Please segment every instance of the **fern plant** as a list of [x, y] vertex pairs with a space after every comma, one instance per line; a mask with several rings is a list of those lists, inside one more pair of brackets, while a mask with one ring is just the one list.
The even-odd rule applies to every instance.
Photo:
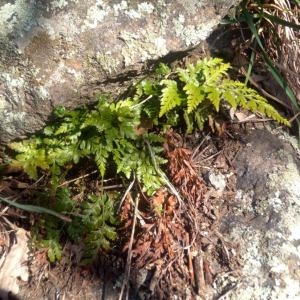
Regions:
[[118, 222], [117, 210], [116, 206], [118, 203], [118, 193], [102, 193], [98, 195], [89, 194], [86, 200], [77, 206], [75, 216], [70, 224], [67, 225], [67, 232], [72, 241], [83, 244], [85, 248], [84, 255], [84, 262], [90, 262], [94, 260], [99, 249], [110, 249], [112, 241], [113, 243], [117, 237], [116, 229]]
[[84, 201], [78, 202], [73, 201], [69, 189], [60, 187], [56, 190], [55, 203], [51, 205], [51, 197], [49, 191], [38, 194], [36, 200], [40, 205], [48, 207], [52, 205], [52, 209], [60, 213], [73, 215], [71, 222], [66, 223], [61, 220], [47, 214], [40, 217], [34, 226], [32, 231], [33, 241], [33, 245], [39, 248], [47, 248], [47, 253], [49, 261], [53, 263], [61, 259], [63, 248], [61, 244], [62, 239], [66, 237], [73, 242], [84, 246], [84, 262], [91, 262], [96, 256], [98, 249], [109, 249], [111, 244], [117, 238], [116, 228], [118, 223], [118, 219], [116, 206], [118, 203], [118, 194], [114, 193], [88, 194]]
[[[149, 91], [156, 91], [151, 94], [152, 98], [150, 102], [144, 104], [143, 112], [153, 118], [160, 118], [162, 123], [173, 125], [177, 124], [180, 120], [179, 116], [184, 119], [187, 127], [187, 132], [190, 133], [197, 127], [203, 129], [204, 124], [210, 115], [215, 114], [219, 112], [221, 103], [226, 103], [233, 108], [241, 107], [256, 113], [260, 113], [277, 121], [289, 126], [289, 122], [285, 119], [261, 96], [254, 90], [246, 86], [244, 83], [228, 79], [227, 73], [231, 65], [218, 58], [199, 60], [195, 65], [191, 64], [185, 69], [179, 68], [174, 72], [167, 74], [161, 80], [150, 82], [149, 80], [141, 83], [137, 89], [137, 94], [140, 99], [146, 99], [149, 95]], [[159, 115], [154, 116], [154, 112]]]
[[[82, 107], [68, 112], [63, 106], [56, 109], [54, 122], [43, 129], [43, 133], [24, 141], [12, 143], [11, 148], [18, 152], [12, 164], [21, 166], [29, 176], [35, 179], [43, 172], [51, 172], [51, 192], [41, 198], [47, 201], [39, 204], [73, 216], [71, 224], [65, 224], [61, 221], [57, 222], [53, 213], [42, 220], [37, 232], [37, 236], [43, 235], [44, 244], [49, 246], [48, 256], [51, 261], [59, 260], [61, 253], [60, 240], [62, 236], [61, 229], [74, 241], [84, 240], [90, 258], [94, 256], [99, 248], [108, 248], [116, 237], [115, 228], [117, 221], [114, 207], [118, 196], [101, 192], [98, 196], [90, 195], [81, 203], [74, 203], [69, 193], [58, 187], [60, 182], [72, 167], [84, 159], [95, 163], [103, 179], [109, 171], [110, 175], [115, 173], [127, 180], [135, 175], [145, 192], [150, 195], [164, 183], [165, 179], [160, 168], [166, 162], [161, 155], [163, 139], [159, 132], [185, 121], [187, 133], [191, 132], [197, 127], [201, 130], [209, 116], [218, 113], [223, 102], [233, 108], [242, 107], [255, 113], [258, 112], [284, 124], [290, 124], [262, 97], [258, 93], [241, 82], [230, 80], [227, 75], [230, 65], [217, 58], [200, 60], [196, 65], [189, 64], [185, 69], [179, 68], [173, 72], [165, 65], [161, 64], [153, 76], [143, 80], [135, 86], [132, 97], [115, 103], [106, 97], [101, 97], [96, 107], [92, 108]], [[152, 130], [138, 130], [148, 121], [156, 127]], [[50, 200], [49, 194], [55, 199], [54, 205]]]
[[134, 172], [147, 193], [152, 194], [162, 183], [151, 162], [151, 157], [147, 150], [146, 141], [158, 146], [153, 148], [155, 153], [157, 162], [161, 164], [166, 161], [158, 154], [163, 150], [160, 146], [163, 139], [155, 134], [146, 132], [142, 135], [137, 135], [136, 131], [140, 121], [140, 111], [135, 102], [129, 99], [115, 103], [110, 103], [108, 99], [101, 97], [96, 109], [81, 108], [71, 111], [60, 108], [56, 111], [57, 121], [45, 128], [42, 135], [23, 141], [10, 144], [11, 148], [19, 152], [13, 164], [21, 166], [30, 177], [36, 179], [40, 170], [49, 170], [52, 176], [52, 184], [55, 188], [61, 180], [69, 165], [77, 164], [81, 159], [86, 158], [95, 162], [98, 168], [101, 177], [104, 177], [108, 166], [116, 167], [116, 173], [124, 175], [128, 180]]

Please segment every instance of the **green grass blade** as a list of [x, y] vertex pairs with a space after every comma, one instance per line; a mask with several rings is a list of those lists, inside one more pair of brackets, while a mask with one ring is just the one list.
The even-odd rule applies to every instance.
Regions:
[[246, 86], [248, 82], [251, 75], [255, 59], [255, 52], [256, 51], [252, 50], [249, 63], [247, 72], [245, 80], [245, 84]]
[[289, 27], [295, 30], [300, 30], [300, 25], [296, 24], [292, 22], [287, 21], [278, 17], [265, 12], [264, 11], [261, 15], [261, 16], [274, 22], [274, 23], [279, 24], [284, 26]]
[[254, 25], [253, 15], [247, 12], [244, 12], [245, 21], [246, 21], [249, 27], [249, 28], [254, 36], [260, 48], [265, 52], [264, 46], [263, 45], [256, 28], [255, 23]]
[[49, 214], [58, 218], [62, 219], [62, 220], [67, 222], [71, 222], [71, 220], [70, 218], [63, 215], [52, 210], [46, 208], [33, 205], [27, 205], [18, 203], [14, 201], [12, 201], [2, 197], [0, 197], [0, 201], [2, 201], [10, 205], [25, 211], [36, 213], [42, 213]]
[[259, 36], [253, 20], [253, 16], [245, 11], [245, 17], [247, 21], [247, 23], [251, 31], [255, 38], [257, 43], [261, 49], [263, 57], [267, 66], [267, 67], [275, 79], [284, 90], [287, 95], [291, 101], [294, 108], [298, 111], [300, 110], [297, 100], [293, 92], [284, 79], [280, 73], [269, 58], [265, 50], [261, 40]]
[[[278, 83], [283, 89], [290, 100], [292, 105], [296, 112], [300, 112], [300, 108], [297, 99], [285, 80], [278, 70], [274, 65], [268, 56], [266, 51], [260, 38], [253, 19], [255, 17], [246, 11], [244, 11], [244, 16], [247, 23], [255, 39], [261, 50], [261, 53], [263, 57], [268, 69], [272, 75]], [[298, 143], [300, 147], [300, 118], [297, 118], [296, 123], [297, 121], [298, 129]]]

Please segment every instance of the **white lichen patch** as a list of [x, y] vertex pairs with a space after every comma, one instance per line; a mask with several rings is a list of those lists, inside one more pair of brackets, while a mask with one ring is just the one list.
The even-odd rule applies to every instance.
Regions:
[[0, 79], [1, 77], [1, 81], [5, 83], [6, 87], [7, 90], [5, 99], [6, 103], [1, 105], [3, 107], [10, 107], [19, 108], [23, 106], [24, 105], [23, 101], [24, 99], [23, 95], [24, 96], [22, 91], [24, 90], [25, 82], [23, 78], [17, 77], [13, 77], [12, 74], [8, 73], [2, 73]]
[[65, 72], [73, 77], [74, 81], [74, 84], [75, 82], [78, 86], [78, 84], [82, 84], [84, 81], [84, 75], [80, 72], [72, 68], [66, 67]]
[[72, 88], [76, 91], [76, 87], [84, 82], [84, 77], [83, 73], [68, 66], [66, 66], [64, 62], [60, 62], [58, 66], [52, 73], [50, 77], [45, 81], [44, 86], [47, 88], [57, 85], [59, 83], [64, 83], [71, 78], [74, 84]]
[[60, 62], [57, 68], [54, 70], [49, 78], [48, 82], [47, 82], [46, 86], [51, 86], [56, 83], [59, 82], [65, 83], [64, 82], [67, 80], [64, 78], [64, 74], [66, 70], [65, 66], [63, 62]]
[[114, 16], [118, 16], [120, 12], [127, 9], [128, 8], [127, 1], [121, 1], [120, 3], [116, 4], [113, 5]]
[[41, 100], [45, 100], [50, 98], [50, 95], [46, 88], [43, 86], [38, 86], [34, 88], [35, 91], [38, 95]]
[[[18, 130], [20, 128], [17, 128], [23, 125], [26, 120], [27, 115], [24, 111], [18, 112], [20, 111], [15, 111], [13, 112], [7, 109], [6, 109], [1, 112], [0, 113], [0, 119], [2, 120], [6, 120], [5, 127], [7, 134], [14, 136]], [[0, 127], [1, 129], [1, 125]]]
[[57, 9], [61, 9], [68, 5], [68, 1], [64, 0], [53, 0], [55, 1], [51, 1], [51, 8], [52, 10]]
[[185, 21], [182, 15], [178, 15], [180, 16], [176, 19], [173, 20], [174, 29], [176, 36], [180, 38], [184, 42], [187, 47], [192, 46], [198, 43], [202, 40], [203, 41], [208, 37], [212, 30], [219, 22], [219, 18], [216, 18], [208, 21], [203, 24], [195, 25], [191, 25], [185, 24]]
[[132, 19], [138, 19], [150, 14], [153, 13], [154, 9], [154, 7], [151, 3], [145, 2], [141, 2], [143, 3], [138, 4], [137, 9], [130, 9], [123, 12]]
[[[110, 13], [111, 9], [111, 8], [107, 6], [103, 6], [105, 7], [104, 9], [102, 5], [98, 6], [97, 4], [95, 5], [93, 5], [88, 9], [87, 14], [82, 27], [81, 28], [82, 32], [86, 31], [88, 29], [93, 29], [97, 27], [98, 23], [103, 22], [106, 16]], [[101, 1], [100, 1], [101, 3], [103, 2]]]
[[150, 29], [148, 30], [141, 29], [136, 33], [132, 33], [124, 31], [120, 34], [120, 38], [124, 41], [125, 45], [122, 49], [122, 54], [124, 58], [125, 66], [131, 65], [133, 61], [138, 61], [143, 62], [150, 58], [152, 59], [161, 56], [165, 55], [168, 51], [166, 45], [165, 39], [160, 35], [156, 33]]
[[[300, 237], [300, 175], [298, 167], [294, 157], [289, 152], [284, 150], [284, 168], [274, 168], [268, 179], [265, 187], [266, 193], [255, 200], [255, 207], [247, 201], [249, 207], [245, 208], [244, 199], [250, 199], [240, 191], [238, 193], [237, 200], [241, 201], [240, 206], [246, 209], [236, 210], [236, 215], [242, 216], [246, 212], [251, 212], [257, 216], [253, 219], [253, 224], [247, 221], [231, 229], [230, 235], [232, 239], [239, 242], [241, 246], [241, 255], [243, 262], [242, 272], [243, 276], [240, 287], [232, 292], [229, 299], [233, 300], [244, 299], [300, 299], [300, 256], [298, 244]], [[261, 221], [255, 223], [255, 218], [260, 218]]]
[[34, 20], [36, 12], [36, 8], [34, 2], [29, 2], [25, 0], [16, 0], [14, 4], [9, 3], [3, 4], [5, 5], [0, 6], [0, 36], [6, 36], [12, 33], [19, 36], [23, 36], [23, 33], [30, 30], [34, 24]]
[[138, 11], [143, 14], [149, 14], [153, 13], [154, 9], [154, 7], [151, 3], [147, 2], [143, 2], [139, 4], [138, 5]]

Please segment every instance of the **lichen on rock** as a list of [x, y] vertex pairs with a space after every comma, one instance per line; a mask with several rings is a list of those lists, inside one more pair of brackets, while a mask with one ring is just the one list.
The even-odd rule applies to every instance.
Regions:
[[245, 148], [238, 154], [235, 163], [237, 169], [239, 190], [232, 213], [224, 219], [224, 231], [229, 232], [230, 239], [240, 244], [240, 252], [242, 263], [241, 275], [237, 286], [230, 292], [230, 299], [300, 299], [300, 274], [299, 270], [300, 258], [299, 252], [300, 230], [300, 162], [297, 156], [298, 149], [293, 149], [290, 144], [265, 130], [254, 130], [246, 139], [247, 143]]

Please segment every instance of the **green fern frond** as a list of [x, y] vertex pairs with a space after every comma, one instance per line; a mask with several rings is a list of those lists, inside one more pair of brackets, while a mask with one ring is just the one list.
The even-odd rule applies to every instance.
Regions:
[[12, 166], [13, 165], [17, 167], [22, 167], [27, 174], [33, 179], [38, 179], [38, 168], [45, 170], [49, 169], [49, 162], [47, 158], [47, 152], [45, 148], [43, 148], [42, 143], [40, 137], [35, 139], [12, 143], [10, 145], [11, 149], [12, 149], [19, 153], [16, 157], [12, 162]]
[[142, 114], [149, 118], [155, 123], [156, 123], [156, 120], [159, 115], [160, 107], [160, 100], [157, 96], [156, 98], [152, 98], [151, 101], [148, 101], [143, 104], [142, 109]]
[[202, 88], [192, 83], [187, 83], [183, 88], [187, 95], [187, 112], [190, 113], [197, 107], [198, 107], [205, 98], [206, 95], [204, 93]]
[[213, 105], [217, 113], [218, 111], [219, 113], [219, 109], [221, 100], [221, 93], [218, 87], [216, 86], [209, 86], [205, 89], [206, 95], [207, 93], [207, 98]]
[[160, 110], [159, 117], [161, 117], [169, 111], [176, 107], [176, 106], [180, 106], [182, 100], [179, 94], [179, 92], [177, 86], [177, 82], [173, 80], [166, 80], [168, 79], [160, 81], [162, 82], [160, 83], [165, 86], [162, 90], [161, 102], [161, 106]]
[[212, 85], [216, 86], [223, 78], [227, 76], [227, 72], [230, 67], [230, 63], [224, 63], [222, 59], [218, 58], [213, 58], [215, 59], [204, 59], [202, 63], [203, 71], [203, 73], [205, 77], [206, 82], [204, 83], [207, 85]]
[[222, 89], [222, 98], [230, 104], [234, 109], [238, 106], [253, 112], [254, 113], [258, 112], [265, 116], [269, 117], [285, 125], [290, 126], [290, 123], [277, 112], [275, 108], [270, 105], [266, 100], [266, 99], [259, 95], [255, 90], [248, 87], [244, 84], [240, 82], [236, 81], [228, 80], [224, 80], [224, 81], [220, 89]]

